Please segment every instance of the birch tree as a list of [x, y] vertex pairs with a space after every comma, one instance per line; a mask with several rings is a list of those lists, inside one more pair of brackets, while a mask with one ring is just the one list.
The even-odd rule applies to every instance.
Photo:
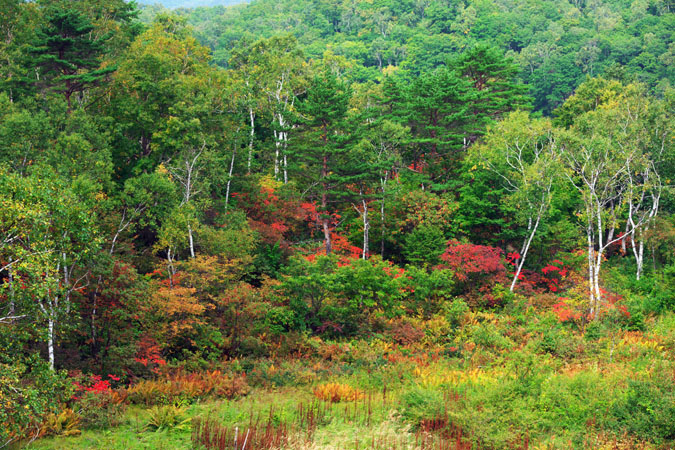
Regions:
[[[644, 94], [638, 86], [629, 85], [618, 94], [604, 96], [606, 100], [591, 110], [580, 114], [568, 130], [560, 131], [561, 144], [561, 156], [566, 167], [566, 177], [579, 192], [584, 209], [578, 213], [585, 227], [588, 267], [590, 312], [596, 319], [602, 300], [602, 293], [600, 279], [602, 265], [607, 248], [625, 238], [617, 231], [625, 221], [625, 234], [631, 236], [640, 231], [655, 213], [637, 213], [642, 207], [636, 208], [637, 204], [644, 205], [646, 199], [658, 193], [658, 175], [655, 171], [654, 156], [644, 144], [635, 139], [635, 109]], [[655, 206], [658, 210], [658, 199]]]
[[202, 174], [203, 164], [200, 159], [205, 151], [206, 145], [205, 141], [198, 147], [190, 147], [175, 165], [169, 165], [167, 169], [180, 188], [181, 200], [179, 207], [183, 210], [186, 215], [185, 225], [187, 229], [188, 244], [191, 258], [195, 258], [194, 229], [196, 225], [196, 214], [195, 197], [199, 195], [203, 189], [198, 183]]
[[[255, 134], [255, 121], [259, 114], [264, 110], [271, 114], [272, 121], [271, 125], [274, 138], [274, 179], [282, 178], [284, 182], [288, 182], [288, 133], [292, 127], [290, 117], [296, 95], [300, 93], [306, 83], [304, 74], [306, 66], [302, 52], [298, 47], [296, 39], [291, 35], [284, 35], [260, 40], [248, 47], [235, 52], [230, 62], [236, 68], [245, 85], [246, 99], [246, 107], [249, 119], [249, 162], [252, 158]], [[250, 162], [247, 168], [250, 174]]]
[[549, 119], [530, 119], [526, 112], [518, 111], [509, 114], [505, 120], [489, 128], [486, 137], [480, 145], [472, 147], [470, 156], [493, 172], [500, 178], [510, 195], [509, 201], [514, 202], [520, 218], [527, 228], [518, 256], [514, 261], [516, 268], [509, 290], [514, 290], [524, 265], [533, 240], [549, 208], [558, 167], [558, 156], [552, 127]]
[[[80, 269], [100, 243], [91, 216], [83, 199], [74, 192], [72, 188], [51, 171], [38, 169], [27, 178], [0, 172], [0, 201], [9, 207], [4, 211], [12, 216], [3, 217], [0, 235], [3, 242], [0, 246], [0, 273], [5, 272], [9, 275], [0, 288], [10, 291], [8, 313], [0, 321], [28, 318], [41, 325], [46, 323], [45, 337], [50, 368], [55, 368], [55, 350], [58, 325], [73, 314], [71, 298], [74, 291], [84, 288], [86, 272]], [[17, 283], [22, 289], [16, 288]]]

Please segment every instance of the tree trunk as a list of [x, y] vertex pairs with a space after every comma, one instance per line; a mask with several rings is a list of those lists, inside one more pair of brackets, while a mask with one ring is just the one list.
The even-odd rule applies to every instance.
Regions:
[[[249, 108], [250, 126], [250, 135], [249, 142], [247, 168], [247, 174], [251, 174], [252, 157], [253, 153], [253, 147], [255, 131], [255, 115], [252, 108]], [[229, 187], [229, 181], [228, 183], [228, 189]], [[234, 155], [233, 158], [234, 161]], [[230, 175], [231, 177], [231, 172]]]
[[369, 249], [369, 233], [370, 225], [368, 215], [368, 205], [365, 199], [362, 197], [363, 213], [363, 225], [364, 229], [363, 234], [363, 258], [364, 260], [368, 259]]
[[324, 234], [326, 253], [327, 255], [331, 253], [332, 249], [332, 244], [331, 240], [329, 222], [330, 218], [328, 214], [327, 207], [327, 194], [328, 186], [326, 180], [328, 173], [328, 156], [324, 155], [323, 159], [323, 163], [321, 171], [321, 177], [323, 181], [323, 189], [321, 197], [322, 218], [322, 222]]
[[55, 322], [53, 316], [53, 311], [49, 311], [48, 320], [48, 354], [50, 369], [53, 371], [55, 368], [54, 343], [54, 328]]
[[188, 225], [189, 243], [190, 248], [190, 252], [191, 258], [194, 258], [195, 257], [194, 246], [193, 233], [191, 225]]
[[541, 217], [541, 212], [537, 218], [533, 227], [531, 224], [531, 219], [528, 229], [532, 230], [529, 235], [525, 240], [521, 249], [521, 253], [520, 257], [515, 274], [510, 287], [510, 292], [513, 292], [522, 269], [532, 241], [535, 235], [539, 225]]
[[587, 250], [589, 281], [589, 290], [590, 304], [589, 306], [590, 314], [593, 315], [595, 311], [595, 307], [594, 282], [594, 270], [593, 266], [594, 256], [593, 231], [592, 226], [592, 219], [593, 218], [589, 217], [587, 227]]
[[287, 156], [287, 134], [284, 130], [283, 135], [283, 170], [284, 184], [288, 184], [288, 175], [287, 171], [288, 167]]
[[274, 172], [274, 179], [278, 181], [279, 167], [280, 145], [280, 144], [277, 130], [274, 130], [275, 146]]
[[[229, 169], [228, 175], [228, 179], [226, 187], [225, 210], [227, 210], [229, 201], [231, 183], [234, 165], [236, 154], [236, 143], [235, 143]], [[249, 165], [248, 169], [250, 174], [251, 153], [252, 137], [251, 139], [249, 149], [249, 159], [248, 163]]]

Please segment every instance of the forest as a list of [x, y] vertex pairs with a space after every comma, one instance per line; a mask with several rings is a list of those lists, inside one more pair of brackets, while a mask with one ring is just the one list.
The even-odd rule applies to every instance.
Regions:
[[675, 79], [674, 6], [670, 0], [255, 0], [243, 5], [169, 9], [120, 0], [0, 0], [0, 448], [17, 449], [374, 450], [625, 449], [666, 450], [675, 447]]

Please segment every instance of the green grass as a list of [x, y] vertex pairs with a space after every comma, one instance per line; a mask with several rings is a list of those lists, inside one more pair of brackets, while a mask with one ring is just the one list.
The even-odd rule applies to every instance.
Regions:
[[[675, 394], [668, 377], [675, 369], [675, 336], [673, 329], [675, 313], [649, 319], [645, 333], [618, 331], [602, 332], [591, 338], [584, 337], [579, 330], [552, 322], [548, 316], [529, 316], [517, 323], [508, 315], [478, 315], [451, 336], [441, 338], [463, 348], [460, 356], [443, 356], [434, 342], [419, 343], [403, 348], [380, 341], [353, 341], [350, 351], [329, 361], [318, 358], [281, 361], [259, 360], [248, 380], [254, 387], [245, 398], [199, 401], [187, 407], [188, 417], [210, 418], [220, 425], [246, 430], [252, 419], [292, 425], [293, 449], [319, 450], [369, 448], [372, 441], [385, 442], [374, 448], [383, 449], [396, 443], [398, 448], [411, 449], [424, 420], [443, 416], [489, 448], [503, 449], [527, 436], [533, 447], [550, 449], [589, 448], [597, 449], [630, 448], [638, 443], [645, 449], [668, 448], [669, 419], [675, 412], [668, 404]], [[76, 437], [42, 439], [29, 444], [26, 449], [191, 449], [190, 430], [144, 431], [150, 412], [138, 406], [130, 406], [120, 427], [107, 430], [86, 430]], [[314, 386], [324, 382], [343, 383], [367, 393], [366, 399], [322, 405], [323, 415], [309, 442], [298, 424], [300, 404], [304, 408], [318, 402], [313, 393]], [[633, 401], [634, 392], [646, 393], [650, 396]], [[651, 442], [644, 441], [643, 430], [649, 430]]]

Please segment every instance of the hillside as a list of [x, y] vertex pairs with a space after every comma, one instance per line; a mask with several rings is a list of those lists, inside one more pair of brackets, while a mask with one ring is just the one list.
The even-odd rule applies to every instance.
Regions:
[[514, 58], [520, 67], [519, 77], [527, 84], [534, 99], [534, 109], [549, 114], [586, 78], [618, 71], [625, 79], [645, 82], [653, 92], [661, 92], [675, 80], [673, 32], [675, 21], [671, 5], [666, 1], [631, 1], [625, 0], [591, 1], [546, 0], [534, 2], [525, 0], [473, 0], [458, 2], [411, 0], [391, 2], [382, 0], [372, 2], [312, 0], [255, 0], [244, 8], [230, 9], [203, 9], [189, 13], [189, 20], [201, 42], [213, 50], [216, 63], [226, 68], [233, 48], [241, 41], [247, 42], [281, 33], [293, 33], [307, 57], [320, 57], [327, 49], [357, 64], [360, 68], [354, 77], [362, 81], [380, 79], [382, 69], [394, 67], [416, 74], [446, 63], [448, 58], [479, 43], [495, 46]]
[[157, 5], [140, 9], [124, 0], [4, 0], [0, 16], [0, 449], [361, 450], [663, 450], [675, 448], [675, 103], [671, 5], [663, 0], [486, 1], [285, 0], [171, 10]]

